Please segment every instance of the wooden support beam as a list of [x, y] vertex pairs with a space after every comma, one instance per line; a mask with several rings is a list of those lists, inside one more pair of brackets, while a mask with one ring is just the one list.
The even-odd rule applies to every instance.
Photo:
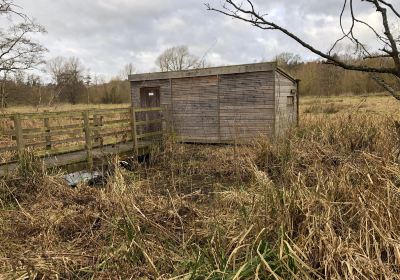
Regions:
[[[96, 144], [97, 145], [103, 146], [103, 138], [100, 134], [100, 132], [103, 126], [103, 116], [95, 114], [93, 117], [93, 121], [94, 127], [93, 132], [94, 130], [94, 141]], [[119, 123], [119, 120], [118, 121]]]
[[297, 126], [301, 125], [300, 124], [300, 84], [301, 80], [299, 79], [296, 80], [297, 90], [296, 94], [297, 110]]
[[83, 117], [84, 124], [85, 138], [85, 144], [87, 155], [87, 162], [89, 169], [92, 169], [93, 167], [92, 146], [92, 142], [90, 126], [89, 113], [88, 111], [82, 113]]
[[155, 107], [153, 108], [136, 108], [135, 111], [136, 113], [143, 112], [153, 112], [162, 111], [162, 108], [160, 107]]
[[25, 146], [23, 135], [23, 130], [22, 125], [21, 118], [20, 114], [17, 114], [13, 116], [14, 126], [15, 132], [15, 136], [19, 160], [21, 160], [22, 159]]
[[132, 135], [133, 149], [135, 153], [136, 157], [139, 153], [138, 150], [138, 146], [137, 129], [136, 112], [134, 108], [132, 106], [131, 111], [131, 115], [130, 113], [131, 119], [131, 131]]
[[[45, 130], [46, 135], [45, 136], [46, 146], [46, 150], [51, 150], [52, 146], [51, 139], [51, 135], [50, 122], [49, 117], [47, 117], [43, 119]], [[48, 113], [48, 111], [45, 111], [45, 113]]]

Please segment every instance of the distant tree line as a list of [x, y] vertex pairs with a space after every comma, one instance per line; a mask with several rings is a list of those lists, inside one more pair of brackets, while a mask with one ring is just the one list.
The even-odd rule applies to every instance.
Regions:
[[[13, 105], [49, 106], [60, 103], [68, 103], [73, 104], [82, 103], [93, 104], [97, 103], [116, 104], [130, 102], [130, 88], [128, 80], [128, 75], [135, 73], [135, 67], [131, 63], [124, 66], [119, 75], [107, 82], [103, 78], [91, 73], [78, 58], [72, 58], [57, 57], [47, 61], [43, 60], [47, 49], [34, 39], [36, 35], [46, 32], [45, 28], [21, 12], [20, 7], [14, 4], [14, 0], [0, 0], [0, 18], [4, 24], [0, 28], [0, 109]], [[360, 46], [357, 42], [355, 50], [349, 50], [336, 53], [330, 52], [328, 56], [320, 55], [321, 59], [312, 61], [305, 61], [298, 55], [290, 53], [281, 53], [276, 59], [279, 65], [297, 78], [301, 79], [301, 94], [306, 95], [318, 95], [323, 96], [345, 94], [363, 94], [380, 92], [385, 89], [390, 92], [396, 97], [397, 93], [392, 89], [400, 87], [400, 79], [385, 67], [393, 64], [393, 55], [370, 55], [366, 56], [365, 52], [360, 52]], [[177, 71], [207, 67], [211, 65], [205, 59], [206, 55], [199, 57], [191, 53], [188, 47], [182, 45], [166, 49], [155, 61], [160, 71]], [[51, 80], [45, 79], [29, 70], [37, 69], [43, 65]], [[369, 72], [379, 72], [381, 75], [373, 81]], [[226, 1], [232, 5], [236, 4], [232, 1]], [[235, 13], [230, 16], [237, 17]], [[398, 65], [400, 70], [400, 60]]]
[[[300, 87], [301, 94], [305, 95], [326, 96], [348, 94], [361, 95], [366, 94], [379, 93], [385, 91], [382, 87], [372, 79], [368, 73], [348, 70], [335, 66], [321, 59], [309, 61], [303, 61], [299, 55], [291, 53], [282, 53], [276, 57], [277, 65], [287, 71], [295, 77], [301, 80]], [[338, 55], [341, 61], [346, 61], [353, 64], [360, 64], [365, 62], [362, 58], [353, 56], [351, 50]], [[377, 58], [367, 61], [372, 66], [385, 64], [387, 58]], [[393, 84], [399, 83], [396, 78], [386, 75], [385, 79]]]
[[[61, 103], [78, 104], [121, 104], [130, 102], [130, 86], [127, 79], [129, 74], [135, 74], [135, 67], [131, 64], [127, 64], [116, 77], [106, 82], [104, 78], [89, 72], [79, 59], [73, 57], [69, 58], [57, 57], [45, 63], [46, 72], [51, 76], [51, 81], [44, 82], [42, 77], [22, 71], [15, 72], [4, 80], [1, 87], [5, 90], [4, 105], [16, 105], [49, 106]], [[382, 87], [370, 78], [367, 73], [346, 70], [326, 63], [322, 60], [304, 61], [299, 55], [291, 53], [283, 53], [275, 57], [278, 65], [292, 75], [301, 80], [300, 89], [302, 95], [331, 96], [335, 95], [348, 94], [362, 95], [383, 92]], [[168, 56], [169, 68], [164, 68], [165, 62], [161, 62], [166, 56], [160, 55], [155, 62], [159, 64], [160, 71], [172, 71], [202, 68], [208, 65], [205, 60], [200, 64], [194, 64], [187, 60], [199, 60], [187, 50], [183, 52], [176, 52], [176, 48], [174, 55]], [[341, 59], [348, 59], [357, 64], [357, 59], [350, 55], [342, 55]], [[383, 57], [369, 63], [381, 64], [385, 62]], [[386, 77], [389, 81], [394, 78]], [[166, 53], [171, 54], [171, 49]]]
[[122, 73], [106, 82], [103, 77], [89, 73], [77, 58], [66, 58], [58, 57], [51, 60], [46, 64], [47, 72], [51, 77], [51, 81], [43, 81], [43, 77], [35, 74], [29, 74], [23, 71], [17, 72], [10, 76], [4, 81], [3, 86], [5, 92], [3, 104], [3, 108], [10, 106], [22, 105], [39, 106], [51, 106], [62, 103], [75, 104], [117, 104], [128, 103], [130, 99], [130, 86], [126, 75]]
[[[15, 4], [14, 0], [0, 0], [0, 19], [2, 23], [0, 27], [0, 110], [10, 105], [52, 105], [58, 103], [123, 103], [129, 101], [129, 90], [128, 75], [134, 73], [135, 69], [132, 64], [127, 64], [118, 76], [107, 82], [102, 78], [90, 73], [78, 59], [73, 57], [69, 58], [57, 57], [46, 62], [43, 56], [48, 50], [34, 39], [37, 34], [46, 33], [45, 28], [26, 15], [19, 6]], [[51, 81], [45, 80], [40, 76], [28, 70], [38, 70], [45, 64], [45, 72], [51, 76]]]

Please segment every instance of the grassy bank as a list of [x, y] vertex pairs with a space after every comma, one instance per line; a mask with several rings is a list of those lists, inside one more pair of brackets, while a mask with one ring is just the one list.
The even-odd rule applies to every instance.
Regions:
[[[347, 97], [342, 101], [302, 99], [303, 118], [300, 127], [294, 129], [284, 138], [273, 142], [257, 138], [251, 146], [225, 146], [182, 145], [169, 140], [164, 151], [155, 151], [150, 165], [137, 165], [133, 172], [117, 168], [104, 188], [95, 188], [82, 185], [74, 189], [68, 188], [57, 175], [43, 174], [36, 165], [27, 160], [28, 172], [21, 173], [0, 182], [0, 278], [37, 279], [48, 278], [115, 279], [117, 275], [122, 279], [389, 279], [399, 279], [400, 263], [400, 126], [395, 120], [400, 120], [399, 105], [390, 99], [370, 99], [363, 108], [354, 107], [359, 102]], [[315, 109], [316, 103], [322, 107], [332, 102], [338, 111], [330, 113]], [[380, 108], [390, 108], [395, 111], [387, 113]]]

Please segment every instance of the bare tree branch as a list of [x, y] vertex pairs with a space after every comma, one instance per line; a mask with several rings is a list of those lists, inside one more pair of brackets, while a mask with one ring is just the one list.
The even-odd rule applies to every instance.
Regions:
[[381, 3], [389, 8], [396, 16], [400, 18], [400, 12], [395, 9], [393, 5], [383, 0], [380, 0], [377, 2]]
[[18, 19], [22, 19], [22, 23], [12, 23], [15, 21], [10, 21], [9, 27], [0, 28], [0, 74], [4, 74], [7, 72], [14, 72], [20, 70], [28, 70], [34, 68], [43, 62], [43, 55], [47, 50], [42, 45], [31, 38], [31, 34], [43, 33], [47, 31], [42, 26], [29, 19], [29, 17], [18, 11], [18, 6], [11, 0], [0, 0], [0, 16], [5, 14], [7, 15], [14, 14], [18, 15]]
[[[208, 10], [217, 12], [222, 14], [248, 23], [262, 30], [277, 30], [283, 33], [297, 42], [302, 46], [317, 55], [326, 60], [327, 63], [349, 70], [372, 73], [374, 79], [398, 100], [399, 96], [394, 89], [387, 84], [378, 74], [389, 74], [400, 78], [400, 65], [399, 40], [395, 38], [391, 29], [390, 17], [388, 15], [388, 9], [398, 18], [400, 14], [392, 4], [384, 0], [359, 0], [357, 1], [369, 3], [381, 16], [383, 33], [382, 34], [365, 21], [357, 17], [354, 7], [354, 0], [343, 0], [343, 4], [341, 8], [339, 25], [342, 32], [342, 36], [334, 42], [327, 53], [315, 47], [284, 27], [268, 19], [268, 14], [257, 11], [253, 2], [249, 0], [240, 3], [234, 0], [224, 0], [224, 5], [220, 8], [213, 7], [209, 3], [205, 4]], [[339, 56], [334, 53], [336, 46], [344, 39], [348, 40], [355, 46], [356, 52], [360, 53], [365, 62], [355, 61], [343, 61]], [[357, 24], [365, 27], [373, 33], [377, 39], [383, 46], [377, 51], [371, 52], [367, 49], [366, 44], [362, 43], [357, 37], [355, 33], [355, 28]], [[389, 63], [377, 67], [367, 61], [373, 58], [390, 58]], [[347, 31], [344, 27], [344, 16], [347, 9], [349, 10], [351, 25]]]

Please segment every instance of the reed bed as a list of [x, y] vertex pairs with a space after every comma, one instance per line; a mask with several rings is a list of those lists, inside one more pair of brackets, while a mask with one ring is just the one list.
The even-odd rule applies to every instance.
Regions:
[[46, 174], [28, 153], [20, 171], [0, 182], [0, 278], [29, 279], [287, 279], [400, 279], [400, 126], [395, 118], [363, 113], [343, 114], [306, 117], [298, 128], [293, 128], [285, 137], [271, 141], [261, 138], [246, 146], [222, 146], [182, 145], [168, 138], [163, 149], [154, 149], [150, 162], [146, 164], [135, 164], [132, 172], [119, 168], [116, 162], [106, 185], [99, 187], [82, 186], [68, 188], [58, 174]]

